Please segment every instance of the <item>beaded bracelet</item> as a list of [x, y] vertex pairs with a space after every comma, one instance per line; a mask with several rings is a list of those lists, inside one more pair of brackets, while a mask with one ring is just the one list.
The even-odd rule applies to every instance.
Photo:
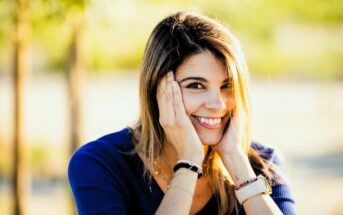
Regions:
[[262, 175], [260, 175], [254, 178], [252, 178], [239, 184], [239, 185], [235, 187], [235, 190], [238, 190], [243, 187], [249, 184], [258, 180], [258, 178]]
[[203, 174], [203, 172], [201, 166], [197, 164], [187, 160], [179, 160], [176, 164], [173, 169], [174, 173], [179, 169], [182, 168], [186, 168], [191, 170], [197, 173], [198, 174], [198, 178], [200, 178]]

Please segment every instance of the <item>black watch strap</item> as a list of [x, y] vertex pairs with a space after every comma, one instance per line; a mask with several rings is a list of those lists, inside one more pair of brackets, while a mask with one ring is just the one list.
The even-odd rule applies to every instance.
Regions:
[[202, 171], [197, 167], [198, 166], [192, 165], [189, 163], [179, 162], [181, 163], [178, 163], [175, 165], [173, 169], [174, 173], [178, 170], [178, 169], [183, 168], [189, 169], [197, 173], [198, 174], [198, 178], [199, 178], [203, 175]]

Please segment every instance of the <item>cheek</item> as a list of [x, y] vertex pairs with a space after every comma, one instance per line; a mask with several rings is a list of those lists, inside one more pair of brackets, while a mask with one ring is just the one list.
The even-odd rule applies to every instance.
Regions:
[[189, 115], [194, 114], [198, 109], [201, 105], [202, 101], [200, 96], [192, 95], [187, 93], [183, 93], [183, 101], [186, 112]]

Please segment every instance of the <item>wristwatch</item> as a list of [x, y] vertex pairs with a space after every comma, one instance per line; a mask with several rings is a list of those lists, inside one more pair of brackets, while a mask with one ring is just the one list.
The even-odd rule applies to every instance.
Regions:
[[243, 204], [245, 201], [254, 196], [262, 193], [263, 194], [269, 194], [269, 196], [272, 192], [272, 190], [269, 184], [264, 176], [260, 175], [256, 178], [248, 181], [252, 181], [242, 186], [235, 190], [235, 193], [238, 200], [240, 204]]

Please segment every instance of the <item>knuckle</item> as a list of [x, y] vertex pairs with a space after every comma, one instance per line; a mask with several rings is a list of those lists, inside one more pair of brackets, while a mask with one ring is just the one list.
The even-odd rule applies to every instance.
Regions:
[[159, 99], [160, 98], [162, 94], [161, 91], [157, 91], [156, 95]]
[[171, 100], [172, 98], [172, 92], [168, 90], [166, 92], [166, 96], [168, 100]]
[[175, 121], [174, 120], [170, 120], [169, 123], [169, 127], [175, 127]]
[[176, 95], [180, 95], [181, 96], [182, 95], [181, 88], [180, 90], [179, 86], [174, 86], [176, 87], [173, 87], [174, 92]]
[[158, 91], [156, 95], [157, 99], [161, 100], [163, 97], [163, 93], [160, 91]]
[[162, 127], [165, 128], [170, 128], [174, 125], [173, 124], [170, 120], [160, 119], [160, 121], [159, 121]]
[[168, 120], [164, 117], [163, 117], [159, 119], [159, 123], [160, 123], [162, 127], [168, 127], [169, 125], [169, 124]]
[[163, 103], [163, 98], [162, 100], [161, 96], [156, 96], [156, 98], [157, 104], [159, 109], [161, 109], [162, 105], [163, 107], [162, 101]]
[[176, 105], [176, 106], [181, 104], [181, 100], [179, 96], [175, 96], [177, 97], [174, 97], [173, 104]]
[[168, 121], [169, 122], [165, 123], [164, 128], [166, 129], [170, 129], [174, 126]]
[[178, 90], [176, 86], [175, 85], [174, 83], [173, 85], [173, 92], [176, 93], [178, 92]]

